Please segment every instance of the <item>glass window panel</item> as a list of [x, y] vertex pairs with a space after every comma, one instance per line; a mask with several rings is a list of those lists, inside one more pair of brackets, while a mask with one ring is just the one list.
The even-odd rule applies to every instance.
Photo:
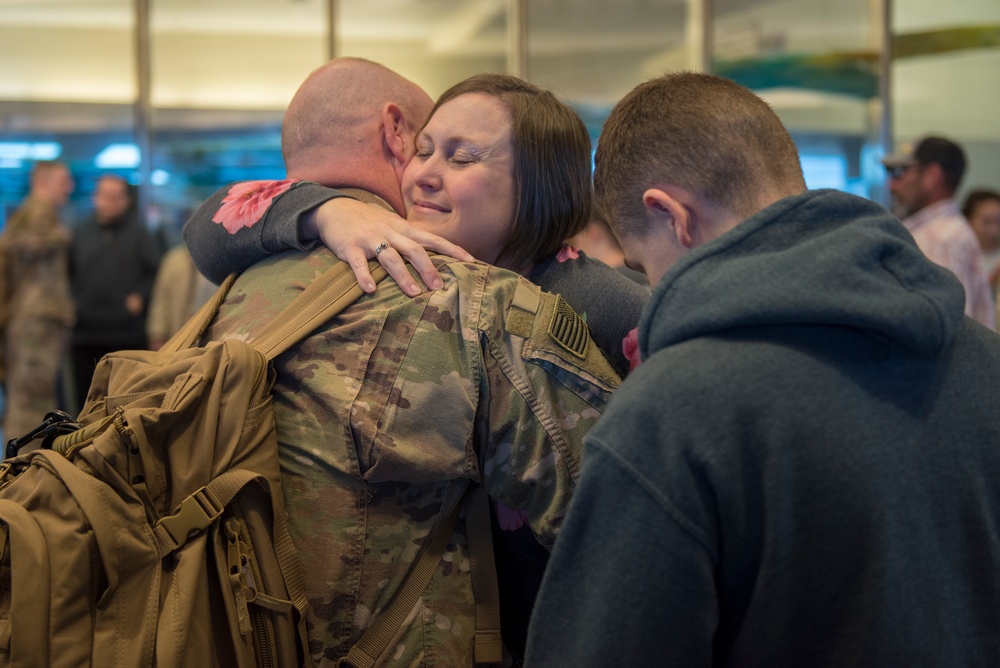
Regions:
[[688, 0], [620, 0], [616, 2], [601, 0], [529, 0], [526, 74], [531, 81], [551, 90], [579, 112], [595, 142], [605, 118], [615, 103], [638, 83], [666, 71], [696, 67], [691, 50], [691, 40], [686, 39], [688, 8]]
[[319, 0], [211, 0], [151, 0], [151, 104], [150, 225], [158, 227], [169, 245], [178, 241], [181, 227], [191, 209], [222, 185], [237, 180], [280, 178], [285, 174], [280, 152], [280, 127], [283, 111], [301, 82], [327, 59], [326, 3]]
[[[133, 14], [130, 0], [85, 1], [79, 0], [26, 0], [0, 3], [0, 123], [0, 224], [19, 206], [27, 192], [30, 167], [35, 159], [57, 158], [69, 164], [78, 185], [63, 215], [70, 225], [90, 212], [90, 198], [98, 175], [104, 171], [94, 161], [111, 143], [131, 141], [133, 123], [132, 104], [135, 94], [135, 85], [132, 37]], [[122, 175], [134, 180], [133, 169], [114, 169]]]
[[567, 99], [588, 105], [611, 106], [638, 83], [668, 70], [687, 69], [695, 66], [685, 37], [688, 0], [620, 0], [614, 3], [603, 0], [528, 0], [528, 76], [533, 82], [551, 89]]
[[450, 86], [471, 75], [482, 72], [505, 72], [507, 65], [507, 2], [503, 0], [365, 0], [365, 2], [340, 2], [336, 25], [337, 55], [363, 57], [383, 64], [423, 87], [432, 97], [436, 97]]
[[802, 156], [804, 174], [810, 187], [835, 187], [864, 196], [881, 197], [883, 173], [878, 163], [879, 129], [878, 68], [880, 26], [871, 13], [877, 4], [867, 0], [716, 0], [712, 44], [712, 71], [752, 88], [772, 105], [794, 138]]
[[235, 109], [284, 109], [300, 82], [327, 58], [325, 4], [319, 0], [298, 1], [288, 0], [151, 0], [152, 105], [157, 108]]
[[285, 171], [280, 149], [280, 131], [282, 112], [269, 110], [227, 110], [159, 109], [153, 111], [151, 139], [150, 204], [147, 222], [158, 231], [167, 247], [179, 242], [182, 228], [193, 209], [220, 187], [233, 181], [284, 178]]
[[1000, 126], [997, 122], [997, 109], [1000, 104], [1000, 4], [995, 0], [956, 0], [945, 5], [927, 0], [895, 0], [893, 10], [893, 34], [892, 99], [893, 131], [897, 142], [907, 142], [925, 134], [941, 134], [963, 145], [967, 153], [968, 167], [959, 195], [976, 186], [1000, 189]]

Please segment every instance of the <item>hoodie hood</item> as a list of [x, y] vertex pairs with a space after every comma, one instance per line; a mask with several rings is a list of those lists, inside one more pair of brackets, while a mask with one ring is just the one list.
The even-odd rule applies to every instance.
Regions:
[[662, 348], [694, 338], [734, 328], [779, 325], [852, 326], [920, 357], [935, 356], [951, 343], [964, 315], [965, 292], [955, 275], [926, 259], [902, 224], [884, 208], [868, 200], [834, 190], [817, 190], [786, 198], [762, 210], [722, 236], [694, 250], [668, 272], [654, 290], [638, 327], [642, 359]]

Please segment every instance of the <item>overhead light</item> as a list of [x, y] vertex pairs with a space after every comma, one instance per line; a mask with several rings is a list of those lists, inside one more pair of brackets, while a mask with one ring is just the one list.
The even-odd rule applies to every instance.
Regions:
[[96, 156], [94, 162], [95, 166], [102, 169], [121, 168], [135, 168], [139, 166], [141, 159], [141, 154], [137, 145], [132, 143], [115, 143], [109, 145]]
[[13, 168], [18, 169], [23, 167], [25, 161], [52, 160], [58, 157], [62, 152], [62, 146], [57, 142], [22, 142], [0, 141], [0, 168]]

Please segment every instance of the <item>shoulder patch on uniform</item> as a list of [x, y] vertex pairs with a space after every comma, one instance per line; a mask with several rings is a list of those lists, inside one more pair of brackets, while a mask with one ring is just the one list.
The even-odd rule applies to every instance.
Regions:
[[512, 301], [512, 306], [533, 314], [537, 313], [541, 299], [540, 292], [540, 288], [523, 280], [519, 280]]
[[536, 286], [521, 279], [517, 286], [507, 316], [507, 332], [528, 339], [531, 335], [533, 321], [540, 305], [541, 299], [540, 289]]
[[548, 335], [563, 348], [580, 359], [585, 358], [590, 338], [586, 323], [582, 319], [561, 296], [557, 296], [556, 306], [549, 324]]

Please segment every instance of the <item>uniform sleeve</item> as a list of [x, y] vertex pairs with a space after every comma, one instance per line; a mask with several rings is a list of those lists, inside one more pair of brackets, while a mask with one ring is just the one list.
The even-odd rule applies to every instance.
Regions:
[[714, 564], [705, 547], [672, 519], [657, 497], [627, 466], [607, 451], [588, 442], [582, 479], [550, 559], [529, 628], [526, 663], [528, 667], [595, 666], [712, 666], [712, 638], [719, 618], [714, 581]]
[[[505, 316], [495, 318], [506, 328], [487, 337], [484, 354], [488, 399], [486, 425], [489, 432], [481, 458], [487, 491], [511, 510], [521, 511], [541, 544], [552, 546], [579, 478], [583, 439], [597, 421], [618, 382], [617, 374], [587, 333], [586, 325], [559, 297], [543, 294], [524, 280]], [[488, 304], [504, 301], [487, 296], [484, 302], [485, 321], [491, 320]]]
[[303, 238], [299, 231], [299, 217], [328, 200], [344, 196], [341, 192], [315, 183], [286, 180], [282, 181], [256, 181], [231, 184], [220, 189], [199, 207], [184, 226], [183, 238], [199, 271], [216, 284], [235, 271], [241, 271], [271, 255], [290, 250], [310, 250], [321, 242]]

